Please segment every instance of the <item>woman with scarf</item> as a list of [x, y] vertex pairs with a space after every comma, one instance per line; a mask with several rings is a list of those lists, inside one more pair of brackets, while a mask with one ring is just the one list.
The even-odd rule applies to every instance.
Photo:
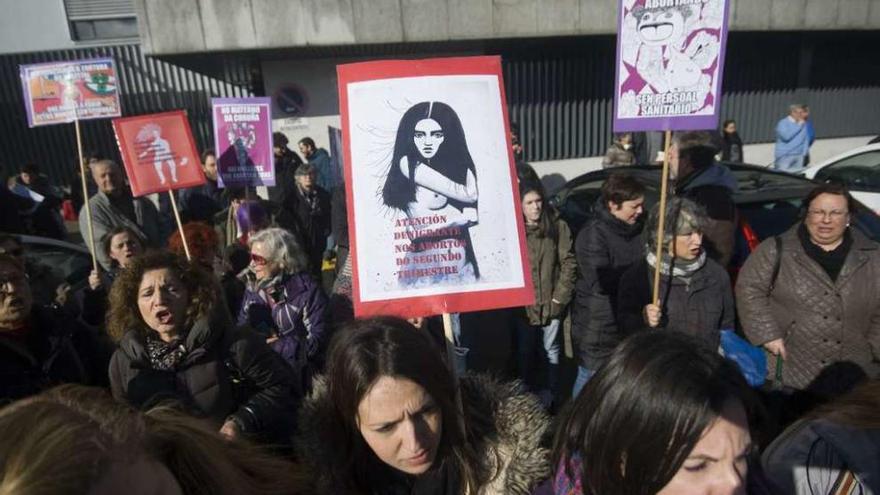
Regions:
[[[679, 331], [696, 337], [714, 350], [720, 345], [720, 329], [733, 329], [735, 317], [733, 294], [728, 274], [719, 264], [707, 257], [702, 245], [702, 231], [708, 220], [704, 209], [688, 199], [672, 198], [667, 202], [666, 211], [667, 218], [661, 260], [656, 259], [656, 235], [659, 217], [659, 204], [653, 208], [645, 228], [646, 249], [645, 258], [624, 272], [618, 290], [618, 323], [621, 331], [626, 334], [645, 329], [665, 329]], [[661, 272], [659, 304], [652, 304], [652, 290], [655, 267], [659, 264]]]
[[262, 334], [273, 349], [297, 372], [304, 390], [308, 390], [312, 373], [322, 368], [322, 356], [325, 345], [324, 317], [327, 300], [319, 285], [309, 273], [305, 253], [291, 233], [281, 228], [269, 228], [254, 234], [249, 240], [251, 263], [249, 269], [245, 274], [246, 289], [238, 317], [239, 324], [248, 324]]
[[251, 330], [234, 326], [221, 302], [219, 286], [211, 274], [171, 253], [151, 253], [138, 258], [118, 276], [111, 290], [108, 332], [119, 342], [110, 364], [110, 384], [114, 396], [142, 409], [169, 402], [194, 415], [206, 418], [221, 434], [232, 438], [244, 436], [275, 443], [288, 443], [292, 427], [291, 413], [297, 405], [294, 397], [295, 381], [290, 369], [266, 344], [264, 339]]

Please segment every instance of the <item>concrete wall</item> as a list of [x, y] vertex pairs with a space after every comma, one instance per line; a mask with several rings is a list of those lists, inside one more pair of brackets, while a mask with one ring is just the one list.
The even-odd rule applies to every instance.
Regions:
[[0, 31], [0, 53], [15, 53], [67, 49], [74, 48], [78, 46], [71, 40], [63, 0], [0, 0]]
[[[139, 28], [145, 52], [158, 55], [224, 50], [404, 42], [607, 34], [616, 33], [617, 0], [250, 0], [135, 0], [139, 18]], [[734, 30], [772, 30], [776, 31], [880, 29], [880, 0], [731, 0], [730, 27]]]

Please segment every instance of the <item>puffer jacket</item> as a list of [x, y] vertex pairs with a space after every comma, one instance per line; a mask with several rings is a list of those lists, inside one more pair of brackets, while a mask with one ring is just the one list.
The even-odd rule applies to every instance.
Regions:
[[[705, 265], [693, 274], [688, 284], [678, 277], [661, 276], [659, 300], [662, 312], [662, 316], [659, 328], [680, 331], [701, 339], [712, 349], [717, 349], [720, 344], [720, 329], [733, 329], [735, 322], [735, 312], [733, 295], [728, 274], [719, 264], [707, 257]], [[644, 320], [643, 308], [652, 302], [652, 285], [654, 269], [644, 259], [628, 269], [621, 278], [618, 294], [618, 313], [620, 330], [626, 334], [650, 328]]]
[[[551, 473], [548, 450], [540, 444], [549, 427], [549, 418], [536, 397], [527, 393], [520, 382], [500, 382], [486, 375], [468, 374], [459, 380], [468, 439], [475, 452], [486, 456], [476, 469], [491, 470], [492, 480], [477, 489], [476, 495], [529, 495], [539, 482], [548, 478]], [[323, 377], [317, 377], [311, 396], [304, 403], [299, 416], [298, 447], [303, 461], [311, 466], [310, 471], [316, 474], [314, 493], [318, 495], [345, 494], [330, 477], [331, 467], [338, 457], [332, 450], [336, 447], [326, 440], [334, 437], [329, 430], [338, 426], [332, 419], [336, 413]]]
[[[783, 385], [800, 389], [807, 388], [825, 368], [837, 363], [847, 362], [857, 365], [869, 375], [878, 375], [875, 361], [880, 360], [880, 251], [877, 244], [854, 229], [850, 229], [853, 243], [836, 281], [832, 281], [822, 267], [807, 255], [798, 236], [798, 224], [781, 236], [782, 251], [778, 276], [771, 295], [770, 288], [773, 269], [777, 253], [775, 240], [765, 240], [747, 259], [738, 277], [736, 292], [740, 320], [745, 334], [753, 345], [761, 345], [780, 338], [784, 339], [787, 355], [783, 368]], [[768, 376], [774, 379], [776, 357], [768, 360]]]
[[247, 286], [237, 320], [239, 325], [249, 325], [265, 336], [274, 334], [279, 338], [270, 345], [298, 374], [305, 381], [301, 384], [307, 388], [310, 372], [321, 369], [327, 338], [324, 321], [327, 299], [320, 287], [308, 273], [301, 272], [282, 276], [277, 284], [267, 290], [257, 290], [251, 275], [247, 274]]
[[[557, 233], [555, 238], [541, 235], [538, 226], [526, 226], [527, 245], [533, 283], [535, 291], [535, 305], [526, 308], [526, 315], [531, 325], [546, 326], [552, 319], [559, 318], [572, 297], [577, 267], [572, 248], [571, 232], [567, 224], [559, 218], [555, 218]], [[554, 303], [554, 298], [558, 303]]]
[[110, 363], [110, 379], [113, 396], [126, 401], [139, 408], [147, 408], [167, 400], [176, 402], [194, 414], [211, 419], [219, 425], [231, 417], [247, 435], [261, 436], [290, 433], [299, 394], [292, 371], [266, 344], [263, 337], [247, 328], [235, 328], [229, 323], [216, 318], [213, 323], [205, 317], [195, 322], [182, 343], [189, 352], [175, 371], [156, 370], [151, 366], [144, 338], [138, 331], [131, 330], [122, 337]]
[[597, 216], [585, 225], [578, 235], [575, 244], [576, 259], [580, 274], [577, 280], [575, 302], [573, 306], [572, 338], [579, 354], [579, 364], [591, 370], [600, 366], [622, 338], [617, 326], [616, 310], [618, 285], [624, 270], [643, 257], [644, 249], [641, 237], [642, 224], [630, 225], [614, 217], [600, 201], [596, 206]]

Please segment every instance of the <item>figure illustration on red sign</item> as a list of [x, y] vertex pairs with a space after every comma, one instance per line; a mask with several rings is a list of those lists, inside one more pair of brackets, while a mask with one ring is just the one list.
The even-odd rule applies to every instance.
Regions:
[[[472, 282], [480, 276], [468, 229], [478, 223], [476, 171], [459, 117], [449, 105], [441, 102], [421, 102], [409, 108], [404, 114], [398, 127], [392, 160], [383, 190], [384, 205], [404, 212], [409, 220], [436, 216], [442, 220], [427, 227], [415, 224], [407, 224], [406, 234], [412, 243], [405, 257], [405, 269], [400, 271], [398, 277], [402, 286], [429, 285], [445, 281]], [[439, 261], [441, 270], [434, 269], [429, 276], [409, 276], [437, 267]]]
[[[171, 178], [171, 182], [175, 184], [178, 182], [177, 173], [177, 165], [174, 153], [168, 141], [161, 137], [162, 128], [155, 124], [147, 124], [141, 128], [136, 137], [136, 146], [142, 150], [138, 155], [138, 160], [143, 159], [152, 154], [152, 163], [161, 185], [166, 185], [166, 179], [163, 173], [163, 165], [167, 164]], [[181, 166], [187, 165], [188, 161], [187, 157], [183, 156], [180, 161]]]
[[186, 116], [182, 110], [164, 113], [114, 119], [113, 124], [126, 170], [130, 181], [133, 194], [139, 196], [156, 192], [191, 187], [205, 182], [201, 167], [189, 165], [199, 160]]

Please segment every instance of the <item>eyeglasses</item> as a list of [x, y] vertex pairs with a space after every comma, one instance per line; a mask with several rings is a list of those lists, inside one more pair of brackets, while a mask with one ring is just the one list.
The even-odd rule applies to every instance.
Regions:
[[839, 220], [850, 212], [846, 210], [835, 210], [829, 211], [821, 210], [817, 210], [809, 209], [808, 214], [812, 217], [816, 219], [822, 219], [829, 218], [833, 220]]
[[269, 262], [266, 258], [256, 254], [251, 253], [250, 257], [251, 261], [256, 265], [265, 265]]

